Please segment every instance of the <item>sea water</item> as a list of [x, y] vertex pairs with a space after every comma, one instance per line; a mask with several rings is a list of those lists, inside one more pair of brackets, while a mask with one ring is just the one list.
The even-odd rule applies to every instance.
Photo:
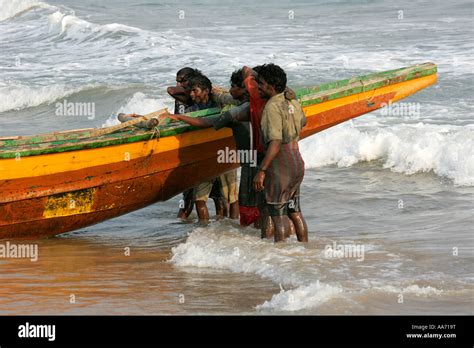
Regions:
[[[0, 136], [23, 135], [78, 128], [100, 127], [117, 124], [116, 113], [124, 112], [145, 113], [174, 105], [165, 88], [175, 83], [175, 71], [184, 66], [198, 67], [217, 85], [228, 86], [231, 72], [242, 66], [274, 62], [286, 69], [289, 86], [296, 88], [431, 61], [438, 65], [439, 82], [390, 108], [374, 112], [307, 138], [299, 144], [307, 167], [302, 189], [302, 207], [309, 226], [309, 244], [300, 244], [294, 239], [276, 245], [259, 237], [259, 230], [240, 227], [234, 220], [214, 221], [207, 227], [175, 220], [180, 196], [103, 223], [49, 239], [34, 241], [38, 246], [38, 260], [0, 258], [0, 314], [474, 314], [474, 230], [473, 5], [471, 1], [320, 1], [268, 2], [203, 0], [197, 1], [72, 1], [0, 0]], [[93, 105], [94, 113], [66, 113], [57, 110], [68, 103]]]

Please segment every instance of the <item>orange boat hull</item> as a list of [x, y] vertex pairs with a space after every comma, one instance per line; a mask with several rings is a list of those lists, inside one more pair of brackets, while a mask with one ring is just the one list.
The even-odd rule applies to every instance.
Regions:
[[[17, 163], [4, 161], [4, 166], [16, 166], [14, 170], [4, 170], [0, 182], [0, 239], [35, 238], [55, 235], [85, 227], [144, 207], [153, 203], [166, 200], [206, 180], [238, 167], [238, 164], [223, 164], [217, 162], [217, 150], [227, 148], [236, 149], [230, 129], [219, 130], [203, 129], [176, 135], [172, 137], [153, 139], [138, 143], [37, 156], [23, 159]], [[369, 91], [304, 107], [308, 123], [302, 131], [302, 138], [306, 137], [410, 95], [436, 82], [436, 74]], [[132, 158], [114, 162], [113, 157], [129, 151]]]

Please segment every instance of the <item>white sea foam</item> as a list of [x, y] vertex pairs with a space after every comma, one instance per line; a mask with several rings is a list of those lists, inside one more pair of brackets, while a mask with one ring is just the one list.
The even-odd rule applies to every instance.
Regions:
[[106, 31], [140, 32], [141, 29], [117, 23], [106, 24], [102, 25], [89, 22], [85, 20], [81, 19], [70, 13], [65, 13], [59, 7], [35, 0], [0, 0], [0, 21], [14, 17], [31, 9], [38, 7], [51, 10], [55, 10], [56, 11], [48, 16], [50, 29], [57, 30], [62, 34], [69, 30], [71, 34], [80, 33], [86, 33], [91, 32], [96, 33]]
[[10, 110], [16, 110], [38, 106], [44, 104], [50, 104], [57, 100], [82, 91], [97, 87], [97, 85], [90, 84], [88, 85], [77, 87], [68, 87], [63, 84], [53, 84], [49, 86], [32, 87], [19, 84], [14, 85], [4, 86], [0, 86], [0, 112], [4, 112]]
[[308, 285], [298, 287], [294, 289], [280, 291], [280, 293], [273, 295], [271, 299], [256, 307], [257, 310], [297, 311], [311, 308], [315, 308], [327, 302], [340, 300], [345, 296], [356, 295], [361, 292], [377, 292], [408, 295], [413, 295], [419, 297], [423, 297], [438, 296], [442, 295], [445, 291], [429, 286], [424, 287], [415, 284], [404, 287], [397, 287], [392, 285], [388, 285], [359, 290], [345, 290], [341, 287], [316, 282]]
[[434, 287], [428, 286], [423, 287], [416, 284], [405, 287], [399, 287], [388, 285], [378, 287], [374, 287], [370, 290], [376, 291], [393, 293], [402, 294], [409, 294], [419, 296], [424, 296], [441, 295], [444, 291], [440, 289]]
[[[207, 228], [196, 228], [189, 236], [186, 242], [172, 249], [173, 255], [171, 262], [178, 266], [188, 266], [210, 268], [224, 269], [236, 272], [257, 274], [263, 278], [271, 280], [279, 284], [294, 286], [300, 285], [305, 279], [303, 270], [295, 272], [295, 265], [291, 263], [298, 256], [305, 258], [315, 258], [313, 251], [305, 249], [302, 245], [288, 244], [275, 246], [273, 242], [261, 240], [258, 236], [254, 235], [243, 234], [241, 230], [227, 226], [223, 229], [218, 222]], [[318, 269], [312, 269], [311, 273], [316, 274]]]
[[48, 16], [50, 31], [54, 31], [60, 34], [67, 33], [69, 36], [79, 38], [89, 34], [100, 34], [110, 32], [115, 32], [120, 31], [130, 33], [142, 32], [140, 29], [116, 23], [106, 24], [102, 25], [89, 22], [79, 18], [74, 15], [64, 13], [59, 10]]
[[34, 0], [0, 0], [0, 21], [2, 21], [16, 16], [33, 8], [38, 7], [52, 7], [45, 3]]
[[318, 282], [303, 286], [300, 286], [295, 289], [289, 290], [281, 290], [281, 292], [272, 296], [271, 300], [267, 301], [255, 308], [258, 310], [269, 310], [292, 311], [296, 311], [316, 307], [328, 301], [335, 299], [340, 296], [342, 296], [343, 290], [341, 287], [328, 285], [329, 284], [321, 284]]
[[122, 113], [127, 113], [125, 114], [134, 113], [144, 115], [170, 106], [164, 103], [162, 99], [157, 99], [146, 96], [143, 92], [136, 92], [133, 96], [126, 104], [118, 109], [116, 114], [110, 116], [102, 126], [103, 127], [107, 127], [115, 125], [120, 123], [116, 116], [117, 114]]
[[450, 178], [458, 185], [470, 186], [474, 185], [474, 127], [463, 127], [444, 125], [431, 125], [419, 123], [414, 125], [405, 124], [369, 130], [362, 130], [350, 124], [343, 124], [318, 134], [302, 141], [301, 148], [302, 154], [308, 168], [330, 165], [336, 165], [340, 167], [348, 167], [360, 162], [379, 160], [383, 161], [383, 166], [395, 172], [410, 174], [432, 171], [438, 175]]
[[426, 297], [439, 296], [443, 295], [446, 291], [430, 286], [421, 286], [414, 284], [404, 287], [397, 287], [392, 285], [388, 285], [377, 287], [366, 288], [359, 290], [349, 290], [342, 287], [315, 282], [308, 285], [303, 285], [291, 290], [282, 290], [278, 293], [273, 295], [271, 299], [256, 307], [257, 310], [295, 311], [313, 308], [317, 307], [331, 301], [338, 301], [345, 299], [353, 295], [358, 295], [361, 293], [378, 292], [394, 294], [413, 295], [417, 297]]
[[[358, 278], [352, 279], [346, 268], [352, 264], [352, 260], [330, 259], [323, 258], [318, 246], [298, 244], [291, 240], [287, 243], [277, 244], [259, 238], [258, 231], [248, 228], [243, 230], [232, 227], [224, 222], [217, 222], [206, 228], [195, 228], [185, 242], [173, 248], [170, 262], [184, 270], [195, 272], [194, 267], [205, 269], [217, 269], [240, 273], [254, 274], [280, 285], [281, 291], [260, 305], [255, 309], [267, 311], [298, 311], [311, 308], [316, 308], [333, 300], [346, 299], [362, 293], [375, 291], [379, 292], [412, 294], [418, 296], [442, 295], [443, 290], [428, 286], [422, 287], [412, 281], [399, 286], [388, 281], [380, 282], [360, 282]], [[399, 259], [398, 255], [392, 256], [380, 249], [379, 254], [385, 254], [386, 262], [377, 257], [377, 269], [386, 276], [387, 272], [393, 261]], [[376, 250], [375, 245], [367, 245], [367, 250]], [[377, 279], [383, 278], [380, 274]], [[331, 279], [330, 283], [325, 279]]]

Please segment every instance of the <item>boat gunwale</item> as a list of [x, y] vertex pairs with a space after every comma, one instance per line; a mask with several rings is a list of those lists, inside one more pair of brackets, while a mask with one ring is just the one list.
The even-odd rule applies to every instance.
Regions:
[[[315, 91], [315, 93], [297, 94], [302, 107], [321, 103], [330, 100], [337, 99], [369, 91], [403, 82], [431, 75], [437, 73], [437, 66], [431, 62], [410, 67], [355, 77], [348, 79], [334, 82], [335, 85], [339, 83], [340, 85], [330, 89]], [[399, 73], [403, 72], [403, 74], [396, 74]]]

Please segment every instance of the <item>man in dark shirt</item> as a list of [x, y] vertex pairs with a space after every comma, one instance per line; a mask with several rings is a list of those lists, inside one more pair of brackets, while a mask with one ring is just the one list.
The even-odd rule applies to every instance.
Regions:
[[[210, 80], [205, 76], [199, 73], [194, 73], [188, 79], [187, 84], [187, 88], [189, 88], [189, 94], [192, 99], [193, 103], [185, 109], [185, 112], [189, 112], [216, 107], [217, 103], [211, 98], [212, 92], [212, 85]], [[207, 201], [210, 196], [215, 180], [204, 182], [195, 187], [193, 191], [194, 202], [200, 223], [207, 223], [209, 219], [209, 212], [207, 206]], [[216, 204], [216, 215], [223, 215], [224, 213], [222, 208], [219, 203], [219, 197], [212, 197]]]
[[[228, 127], [232, 129], [238, 151], [248, 151], [247, 159], [254, 157], [256, 155], [250, 155], [251, 148], [249, 126], [237, 120], [235, 114], [249, 114], [249, 101], [249, 96], [244, 86], [241, 69], [234, 72], [231, 77], [231, 87], [228, 93], [215, 93], [212, 97], [223, 110], [228, 109], [230, 105], [238, 105], [235, 108], [225, 111], [218, 116], [199, 118], [182, 115], [167, 115], [161, 116], [185, 122], [193, 126], [203, 128], [213, 127], [218, 130], [224, 127]], [[259, 214], [255, 192], [252, 187], [252, 180], [256, 173], [256, 163], [240, 161], [242, 170], [238, 198], [238, 208], [240, 212], [240, 223], [245, 226], [257, 222], [259, 218]], [[232, 215], [232, 205], [231, 207], [231, 217]]]
[[188, 67], [184, 67], [177, 72], [176, 77], [176, 86], [171, 86], [167, 88], [167, 93], [175, 99], [175, 105], [174, 114], [180, 114], [184, 113], [186, 108], [193, 104], [189, 89], [187, 88], [188, 84], [188, 79], [193, 75], [200, 73], [197, 69], [195, 69]]
[[[175, 99], [174, 114], [180, 114], [184, 113], [186, 108], [192, 104], [192, 99], [190, 95], [190, 90], [187, 88], [188, 84], [188, 79], [199, 72], [199, 70], [188, 67], [184, 67], [177, 72], [176, 77], [176, 86], [167, 87], [167, 93]], [[177, 216], [179, 218], [184, 219], [188, 218], [192, 211], [194, 206], [193, 192], [194, 192], [192, 188], [183, 192], [183, 198]]]
[[[190, 81], [197, 78], [202, 78], [208, 81], [211, 86], [210, 81], [198, 69], [194, 69], [186, 66], [178, 71], [176, 77], [176, 86], [167, 87], [167, 93], [175, 99], [175, 114], [181, 114], [187, 112], [195, 111], [215, 106], [212, 102], [210, 97], [209, 99], [212, 106], [201, 105], [197, 105], [195, 101], [191, 95], [192, 89], [190, 86]], [[219, 180], [213, 180], [212, 190], [209, 196], [214, 200], [217, 218], [221, 218], [227, 215], [225, 200], [221, 193], [221, 184]], [[195, 188], [192, 188], [183, 192], [183, 199], [178, 212], [177, 217], [183, 219], [187, 219], [193, 210], [194, 204]], [[196, 100], [200, 100], [200, 96], [198, 94]], [[212, 91], [210, 91], [210, 96], [212, 96]]]

